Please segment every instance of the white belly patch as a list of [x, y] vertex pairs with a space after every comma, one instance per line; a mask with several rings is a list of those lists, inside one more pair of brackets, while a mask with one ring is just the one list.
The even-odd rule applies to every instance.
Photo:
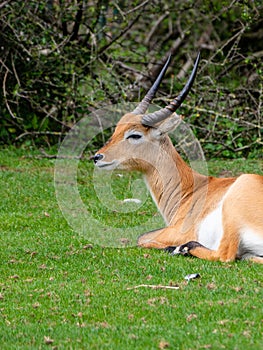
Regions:
[[198, 242], [200, 243], [206, 247], [213, 250], [217, 250], [219, 247], [220, 242], [223, 234], [222, 219], [222, 201], [215, 210], [210, 213], [204, 218], [199, 227], [198, 232]]
[[252, 256], [263, 256], [263, 240], [262, 235], [257, 234], [255, 231], [247, 227], [242, 229], [241, 234], [241, 239], [239, 247], [238, 256], [241, 258], [248, 258]]

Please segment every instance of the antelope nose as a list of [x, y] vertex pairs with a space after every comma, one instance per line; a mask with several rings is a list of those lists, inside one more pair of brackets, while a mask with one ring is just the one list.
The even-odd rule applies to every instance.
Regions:
[[100, 160], [103, 159], [104, 155], [103, 157], [103, 154], [96, 154], [95, 156], [94, 154], [93, 160], [95, 164]]

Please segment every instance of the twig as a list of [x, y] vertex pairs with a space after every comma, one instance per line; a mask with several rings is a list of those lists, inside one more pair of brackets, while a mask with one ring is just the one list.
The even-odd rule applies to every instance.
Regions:
[[17, 82], [19, 86], [20, 88], [21, 86], [21, 84], [16, 70], [14, 62], [13, 55], [11, 55], [11, 61], [14, 74], [16, 78]]
[[11, 73], [12, 73], [10, 69], [9, 71], [9, 69], [5, 63], [4, 64], [4, 60], [3, 62], [1, 58], [0, 57], [0, 62], [6, 70], [10, 72]]
[[16, 141], [26, 136], [31, 135], [35, 136], [44, 135], [51, 135], [60, 136], [64, 134], [60, 132], [45, 131], [41, 132], [37, 131], [32, 131], [30, 132], [25, 132], [16, 137], [15, 141]]
[[[139, 75], [139, 74], [143, 75], [143, 72], [139, 71], [139, 70], [129, 66], [122, 62], [118, 60], [116, 60], [115, 63], [116, 65], [120, 66], [120, 67], [125, 69], [125, 73], [127, 71], [129, 71], [135, 74], [135, 75]], [[146, 73], [144, 76], [148, 79], [149, 79], [149, 77]]]
[[[225, 41], [223, 45], [217, 49], [213, 55], [209, 58], [204, 65], [200, 68], [199, 73], [199, 74], [205, 70], [207, 66], [208, 65], [209, 65], [218, 54], [218, 53], [222, 53], [224, 48], [232, 42], [232, 41], [237, 40], [238, 40], [238, 37], [242, 35], [244, 32], [246, 28], [246, 27], [243, 26], [241, 29], [230, 38], [226, 41]], [[221, 66], [224, 66], [225, 64], [225, 60], [222, 64], [221, 62]], [[222, 73], [221, 74], [222, 76]], [[218, 77], [217, 78], [218, 80]]]
[[152, 285], [142, 284], [140, 285], [139, 285], [132, 287], [127, 288], [126, 290], [131, 290], [140, 288], [144, 287], [154, 289], [171, 289], [176, 290], [180, 288], [177, 286], [172, 286], [156, 285]]
[[68, 125], [64, 122], [56, 118], [53, 114], [54, 113], [58, 111], [56, 110], [58, 110], [56, 106], [52, 106], [49, 112], [48, 110], [47, 112], [46, 108], [40, 108], [40, 111], [44, 111], [42, 112], [46, 113], [47, 117], [49, 117], [56, 121], [59, 125], [60, 124], [65, 127], [69, 129], [70, 129], [70, 126]]
[[152, 27], [144, 42], [146, 46], [150, 43], [151, 39], [155, 32], [160, 26], [161, 22], [169, 15], [169, 13], [167, 10], [165, 13], [158, 18], [156, 22]]
[[4, 76], [3, 83], [3, 93], [5, 101], [6, 106], [9, 112], [12, 117], [12, 118], [17, 119], [23, 120], [21, 119], [23, 118], [17, 118], [19, 117], [15, 116], [11, 109], [11, 108], [8, 102], [6, 88], [6, 82], [7, 76], [9, 72], [9, 70], [6, 70], [6, 72]]
[[5, 1], [1, 4], [0, 5], [0, 9], [10, 2], [11, 1]]
[[120, 34], [115, 37], [112, 41], [105, 45], [98, 51], [98, 55], [101, 55], [105, 51], [115, 42], [121, 37], [130, 29], [133, 27], [133, 26], [137, 21], [141, 15], [141, 13], [139, 13], [133, 21], [125, 28], [121, 31], [120, 30]]
[[40, 158], [57, 159], [82, 159], [83, 157], [82, 153], [80, 156], [70, 156], [66, 155], [52, 154], [54, 155], [46, 153], [44, 149], [42, 148], [41, 147], [40, 151], [42, 154], [42, 156], [37, 156], [35, 157]]
[[118, 3], [113, 1], [113, 6], [115, 6], [115, 7], [120, 14], [122, 18], [123, 22], [124, 21], [126, 20], [126, 16], [125, 15], [118, 4], [116, 4]]
[[140, 3], [137, 7], [135, 7], [132, 9], [126, 12], [125, 15], [129, 14], [136, 11], [142, 7], [143, 7], [150, 1], [148, 0], [144, 1], [141, 5]]
[[223, 13], [227, 13], [229, 10], [230, 9], [235, 5], [235, 3], [239, 1], [240, 0], [234, 0], [227, 6], [222, 8], [220, 12], [218, 13], [217, 14], [214, 18], [213, 21], [214, 21], [219, 18], [220, 18], [220, 17]]
[[11, 23], [6, 22], [6, 24], [10, 29], [13, 33], [17, 40], [15, 43], [24, 51], [25, 51], [28, 56], [31, 57], [32, 57], [32, 55], [26, 48], [23, 44], [22, 35], [20, 37], [18, 34], [10, 24]]
[[188, 58], [188, 59], [179, 72], [176, 77], [179, 80], [183, 79], [185, 76], [187, 72], [192, 65], [192, 61], [193, 62], [191, 58]]

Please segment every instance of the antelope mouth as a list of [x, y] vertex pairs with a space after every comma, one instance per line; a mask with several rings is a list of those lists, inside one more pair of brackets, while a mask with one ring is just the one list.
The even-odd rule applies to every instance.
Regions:
[[118, 162], [115, 160], [114, 160], [111, 162], [99, 161], [95, 164], [98, 168], [108, 170], [112, 170], [116, 168], [118, 166]]

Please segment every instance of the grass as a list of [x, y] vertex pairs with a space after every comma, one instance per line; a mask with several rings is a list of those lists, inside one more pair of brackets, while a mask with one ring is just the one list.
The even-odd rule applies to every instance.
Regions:
[[[56, 199], [54, 184], [54, 160], [32, 158], [24, 151], [2, 149], [0, 153], [1, 204], [0, 219], [0, 327], [1, 349], [187, 349], [262, 349], [263, 344], [262, 295], [262, 266], [243, 261], [227, 264], [206, 262], [192, 258], [170, 256], [161, 251], [139, 249], [132, 245], [124, 247], [129, 238], [120, 242], [119, 247], [109, 247], [109, 239], [117, 232], [120, 238], [130, 226], [142, 234], [153, 216], [160, 225], [162, 220], [156, 215], [156, 209], [141, 187], [133, 189], [135, 177], [112, 175], [112, 189], [116, 202], [133, 195], [143, 193], [144, 203], [139, 209], [128, 212], [112, 209], [110, 202], [106, 207], [102, 205], [94, 188], [92, 164], [80, 161], [78, 175], [78, 189], [85, 205], [96, 221], [85, 226], [85, 234], [76, 232], [62, 215]], [[243, 171], [263, 173], [263, 161], [234, 160], [236, 161], [209, 161], [210, 174], [237, 174]], [[142, 284], [177, 286], [178, 289], [133, 288]], [[183, 278], [190, 273], [199, 273], [201, 278], [188, 282]], [[95, 228], [97, 222], [103, 228], [105, 237], [103, 242], [103, 234], [96, 240], [100, 227]]]

